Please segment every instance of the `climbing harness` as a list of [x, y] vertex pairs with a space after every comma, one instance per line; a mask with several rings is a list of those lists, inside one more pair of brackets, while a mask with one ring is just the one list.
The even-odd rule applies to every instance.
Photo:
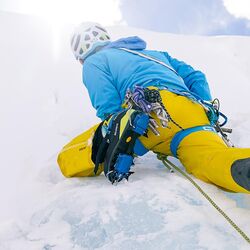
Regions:
[[168, 160], [166, 155], [157, 153], [157, 158], [162, 161], [165, 166], [171, 171], [169, 172], [174, 172], [175, 169], [177, 171], [182, 175], [194, 185], [198, 190], [210, 203], [230, 224], [246, 241], [247, 242], [250, 244], [250, 239], [238, 225], [221, 209], [206, 192], [191, 178], [188, 174], [183, 171], [178, 167], [170, 161]]

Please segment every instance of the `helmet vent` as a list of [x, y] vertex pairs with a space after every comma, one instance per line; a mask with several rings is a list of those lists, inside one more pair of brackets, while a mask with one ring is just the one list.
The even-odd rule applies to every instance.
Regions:
[[88, 35], [89, 34], [85, 35], [85, 41], [86, 41], [90, 40], [90, 36]]
[[74, 38], [75, 40], [75, 35], [74, 35], [71, 40], [71, 46], [73, 46]]
[[98, 34], [98, 32], [94, 31], [91, 33], [96, 37]]
[[87, 50], [90, 46], [90, 44], [86, 44], [86, 45]]
[[78, 47], [80, 40], [80, 35], [77, 35], [76, 44], [75, 42], [74, 50], [76, 51]]

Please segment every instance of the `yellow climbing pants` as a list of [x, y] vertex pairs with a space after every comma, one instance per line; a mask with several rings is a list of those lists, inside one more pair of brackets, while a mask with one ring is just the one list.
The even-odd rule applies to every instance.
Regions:
[[[231, 167], [234, 161], [250, 157], [250, 148], [231, 148], [226, 145], [219, 135], [213, 132], [203, 130], [194, 132], [185, 137], [180, 143], [177, 150], [178, 158], [189, 173], [206, 182], [214, 184], [224, 189], [236, 192], [250, 193], [250, 192], [236, 183], [232, 177], [231, 172]], [[87, 131], [77, 137], [63, 148], [58, 157], [58, 163], [62, 172], [66, 177], [81, 176], [94, 176], [93, 170], [94, 165], [91, 159], [91, 142], [98, 124]], [[210, 125], [205, 110], [201, 105], [194, 102], [186, 97], [175, 94], [166, 90], [160, 90], [163, 103], [173, 120], [184, 129], [204, 125]], [[159, 128], [160, 136], [155, 136], [150, 129], [147, 137], [141, 136], [139, 139], [146, 148], [157, 153], [162, 153], [171, 156], [170, 144], [175, 134], [181, 130], [175, 123], [169, 122], [168, 128]], [[101, 167], [98, 173], [99, 175], [102, 171]], [[157, 120], [159, 119], [154, 115], [152, 115]]]

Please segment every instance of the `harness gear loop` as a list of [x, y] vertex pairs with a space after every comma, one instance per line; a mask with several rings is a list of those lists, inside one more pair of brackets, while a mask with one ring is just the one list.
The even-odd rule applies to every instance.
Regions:
[[[168, 112], [163, 103], [158, 89], [154, 89], [144, 88], [139, 86], [135, 86], [133, 92], [129, 89], [127, 90], [125, 98], [125, 101], [123, 105], [124, 106], [128, 105], [129, 108], [138, 109], [149, 115], [150, 115], [151, 112], [155, 113], [158, 118], [160, 121], [162, 127], [164, 128], [168, 127], [168, 123], [171, 121], [172, 122], [179, 128], [183, 131], [183, 129], [179, 124], [174, 121]], [[159, 135], [159, 131], [157, 129], [159, 126], [157, 122], [151, 116], [150, 118], [149, 127], [155, 135]]]
[[[228, 147], [234, 147], [234, 144], [231, 142], [226, 133], [232, 133], [232, 129], [224, 128], [222, 127], [227, 123], [228, 119], [227, 116], [221, 112], [220, 111], [220, 102], [218, 98], [216, 98], [210, 103], [211, 102], [202, 101], [201, 99], [200, 104], [203, 106], [207, 113], [208, 118], [212, 126], [215, 128], [216, 132], [220, 134], [223, 140]], [[221, 123], [219, 122], [219, 118], [221, 117], [225, 120]]]

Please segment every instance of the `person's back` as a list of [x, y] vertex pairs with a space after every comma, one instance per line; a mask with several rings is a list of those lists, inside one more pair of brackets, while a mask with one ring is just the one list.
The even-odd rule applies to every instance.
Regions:
[[[139, 56], [120, 49], [111, 48], [109, 49], [104, 49], [100, 51], [86, 59], [84, 63], [83, 74], [83, 81], [84, 83], [89, 81], [88, 77], [94, 77], [94, 75], [91, 76], [93, 67], [96, 67], [102, 71], [106, 74], [109, 74], [112, 78], [112, 82], [114, 85], [122, 95], [121, 98], [124, 99], [127, 88], [131, 88], [136, 84], [145, 87], [150, 86], [154, 86], [165, 87], [170, 89], [174, 89], [182, 91], [189, 91], [184, 82], [182, 78], [181, 78], [172, 71], [163, 66], [152, 61]], [[171, 67], [172, 67], [166, 56], [163, 52], [146, 50], [142, 50], [141, 53], [152, 56], [152, 57], [164, 62]]]
[[[133, 48], [135, 42], [140, 43], [142, 40], [136, 37], [132, 37], [118, 40], [118, 42], [114, 42], [96, 53], [86, 58], [83, 65], [83, 82], [87, 88], [93, 105], [97, 111], [97, 116], [103, 119], [109, 114], [119, 110], [124, 99], [127, 90], [132, 89], [135, 85], [143, 87], [154, 86], [160, 89], [167, 89], [173, 92], [184, 95], [193, 94], [198, 97], [207, 100], [211, 99], [209, 88], [203, 73], [195, 70], [189, 65], [173, 58], [166, 52], [141, 49], [136, 51], [166, 64], [168, 68], [154, 61], [136, 54], [131, 53], [122, 49], [125, 43], [126, 48]], [[133, 43], [130, 43], [132, 39]], [[111, 106], [109, 100], [111, 101]]]

